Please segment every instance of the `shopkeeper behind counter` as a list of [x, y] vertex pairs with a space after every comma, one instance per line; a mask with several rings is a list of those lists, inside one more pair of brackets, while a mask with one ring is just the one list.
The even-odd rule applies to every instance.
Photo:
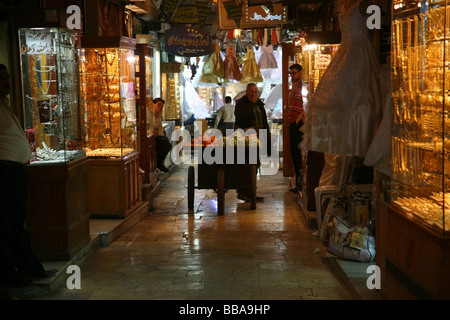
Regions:
[[155, 98], [152, 102], [150, 109], [149, 116], [150, 124], [150, 128], [156, 135], [156, 143], [157, 163], [157, 167], [160, 171], [165, 172], [169, 171], [165, 165], [165, 159], [167, 155], [171, 149], [171, 145], [170, 140], [166, 136], [164, 128], [162, 124], [162, 110], [166, 101], [161, 98]]

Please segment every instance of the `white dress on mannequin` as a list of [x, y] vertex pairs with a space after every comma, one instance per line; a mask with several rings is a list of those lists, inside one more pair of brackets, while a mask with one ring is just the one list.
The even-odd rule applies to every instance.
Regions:
[[360, 1], [346, 0], [339, 16], [342, 40], [339, 48], [321, 79], [316, 90], [305, 106], [306, 120], [302, 130], [305, 134], [303, 142], [304, 149], [328, 153], [365, 157], [382, 118], [382, 108], [380, 82], [380, 65], [371, 42], [366, 24], [366, 18], [359, 12], [358, 8]]

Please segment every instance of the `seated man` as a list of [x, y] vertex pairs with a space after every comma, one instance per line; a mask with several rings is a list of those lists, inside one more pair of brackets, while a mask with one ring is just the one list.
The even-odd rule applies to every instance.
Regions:
[[153, 130], [156, 135], [157, 135], [156, 140], [157, 166], [158, 169], [163, 172], [167, 172], [169, 171], [165, 165], [165, 159], [167, 155], [170, 151], [172, 146], [170, 140], [166, 137], [164, 129], [162, 123], [162, 111], [165, 101], [161, 98], [155, 98], [152, 102], [152, 106], [150, 112], [150, 130]]

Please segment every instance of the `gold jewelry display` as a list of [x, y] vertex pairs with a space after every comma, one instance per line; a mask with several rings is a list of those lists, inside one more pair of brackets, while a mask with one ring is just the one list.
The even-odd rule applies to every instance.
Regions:
[[[128, 127], [129, 124], [135, 125], [135, 105], [132, 103], [126, 114], [123, 109], [122, 103], [132, 98], [127, 96], [130, 92], [134, 93], [134, 88], [127, 87], [131, 83], [134, 87], [134, 65], [127, 56], [135, 53], [130, 50], [122, 50], [118, 48], [107, 48], [89, 49], [82, 49], [82, 56], [80, 68], [81, 88], [81, 95], [86, 124], [86, 145], [88, 149], [87, 155], [93, 157], [117, 157], [124, 156], [135, 150], [135, 133], [129, 134], [129, 129], [135, 132], [135, 127]], [[119, 79], [123, 82], [124, 90], [120, 91], [121, 85]]]
[[425, 14], [416, 11], [413, 15], [394, 17], [392, 25], [392, 64], [391, 73], [393, 116], [393, 122], [391, 140], [392, 164], [392, 187], [393, 203], [402, 209], [404, 213], [412, 219], [420, 222], [437, 231], [450, 231], [450, 183], [450, 143], [450, 42], [445, 38], [450, 29], [446, 26], [450, 20], [450, 7], [432, 5]]

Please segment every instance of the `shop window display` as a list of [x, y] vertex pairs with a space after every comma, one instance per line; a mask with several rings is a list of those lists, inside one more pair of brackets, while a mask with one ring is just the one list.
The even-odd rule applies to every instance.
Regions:
[[409, 217], [442, 235], [450, 235], [449, 185], [450, 169], [449, 153], [450, 149], [450, 119], [448, 115], [450, 108], [450, 99], [448, 92], [450, 85], [450, 73], [447, 69], [447, 65], [450, 60], [448, 53], [448, 40], [444, 39], [448, 31], [445, 21], [445, 15], [449, 16], [450, 8], [432, 2], [428, 8], [417, 8], [413, 14], [394, 19], [392, 27], [393, 32], [392, 81], [393, 120], [391, 144], [392, 148], [392, 203], [397, 206]]
[[450, 9], [445, 2], [434, 1], [417, 3], [394, 0], [393, 4], [391, 70], [392, 121], [391, 130], [391, 172], [377, 171], [376, 236], [376, 264], [380, 267], [381, 279], [380, 292], [387, 299], [450, 299], [450, 278], [447, 271], [450, 265], [449, 242], [450, 223], [449, 204], [449, 132], [448, 123], [449, 102], [448, 91], [449, 87], [448, 70], [448, 20]]
[[22, 74], [22, 85], [26, 131], [32, 152], [30, 164], [54, 163], [67, 162], [81, 158], [85, 156], [84, 152], [83, 131], [80, 125], [80, 117], [78, 96], [78, 80], [76, 42], [77, 34], [61, 28], [28, 28], [19, 30], [20, 57]]
[[84, 116], [83, 120], [86, 126], [86, 154], [90, 157], [124, 157], [134, 152], [136, 148], [136, 113], [135, 92], [134, 51], [131, 47], [111, 47], [101, 48], [82, 48], [80, 52], [80, 60], [81, 94]]
[[84, 151], [84, 129], [81, 125], [79, 97], [77, 42], [78, 34], [62, 28], [19, 28], [20, 60], [21, 64], [23, 101], [25, 128], [32, 152], [30, 163], [27, 167], [27, 182], [28, 198], [26, 226], [33, 249], [41, 261], [54, 260], [67, 260], [73, 258], [90, 240], [89, 215], [87, 209], [87, 181], [88, 161]]
[[[99, 37], [95, 36], [83, 36], [81, 40], [80, 59], [80, 87], [83, 117], [82, 121], [86, 129], [85, 141], [86, 145], [86, 154], [89, 159], [88, 187], [89, 201], [88, 211], [92, 217], [101, 218], [124, 218], [142, 206], [140, 178], [139, 173], [139, 154], [137, 150], [137, 128], [135, 85], [135, 53], [136, 39], [118, 36]], [[107, 190], [103, 187], [108, 184]]]

